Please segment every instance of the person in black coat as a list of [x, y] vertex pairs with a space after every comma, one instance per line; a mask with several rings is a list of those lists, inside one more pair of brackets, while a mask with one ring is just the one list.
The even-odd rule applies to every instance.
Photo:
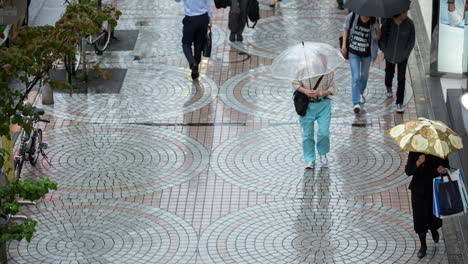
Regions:
[[237, 41], [242, 42], [243, 38], [242, 34], [246, 25], [248, 17], [247, 16], [247, 7], [249, 0], [231, 0], [231, 5], [229, 13], [228, 22], [228, 26], [230, 31], [231, 31], [229, 39], [232, 42]]
[[448, 159], [444, 159], [431, 155], [415, 152], [409, 152], [408, 161], [404, 172], [409, 176], [413, 176], [409, 186], [411, 193], [411, 201], [413, 214], [414, 228], [420, 239], [421, 243], [421, 247], [417, 254], [419, 258], [425, 257], [427, 248], [426, 239], [426, 234], [429, 229], [436, 244], [439, 240], [439, 234], [437, 230], [442, 226], [442, 220], [433, 215], [433, 179], [443, 174], [447, 173], [447, 168], [449, 168], [449, 163]]
[[386, 19], [381, 28], [382, 36], [379, 42], [379, 45], [384, 55], [386, 63], [385, 72], [385, 84], [387, 88], [387, 97], [393, 97], [392, 84], [395, 72], [395, 66], [398, 70], [397, 76], [398, 86], [396, 96], [396, 110], [399, 114], [404, 112], [403, 104], [405, 89], [407, 64], [409, 56], [415, 45], [415, 27], [413, 21], [408, 17], [407, 12], [403, 12], [403, 13], [395, 15], [392, 18]]

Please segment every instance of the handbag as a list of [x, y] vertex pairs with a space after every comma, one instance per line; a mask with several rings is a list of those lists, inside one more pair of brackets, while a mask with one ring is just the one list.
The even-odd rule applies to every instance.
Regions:
[[203, 50], [202, 52], [204, 57], [209, 57], [211, 56], [212, 42], [212, 35], [211, 28], [208, 28], [208, 30], [204, 41]]
[[[303, 116], [307, 115], [306, 114], [309, 101], [309, 97], [304, 94], [300, 92], [296, 91], [294, 91], [293, 95], [293, 99], [295, 107], [295, 109], [298, 115]], [[324, 75], [322, 75], [317, 82], [314, 87], [313, 90], [316, 90], [318, 86], [323, 78]]]

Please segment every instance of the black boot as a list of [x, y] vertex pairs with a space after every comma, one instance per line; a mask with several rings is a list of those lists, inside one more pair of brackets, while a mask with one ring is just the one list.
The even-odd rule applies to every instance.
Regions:
[[231, 32], [229, 38], [229, 39], [231, 42], [235, 42], [236, 38], [235, 37], [236, 34], [233, 32]]
[[439, 242], [439, 238], [440, 238], [438, 231], [435, 229], [433, 230], [431, 230], [432, 237], [434, 242], [437, 243]]
[[237, 37], [237, 41], [242, 42], [243, 41], [243, 37], [241, 33], [238, 33], [236, 39]]
[[193, 80], [197, 79], [199, 76], [199, 68], [198, 64], [193, 64], [191, 67], [191, 76]]
[[427, 247], [426, 240], [426, 233], [418, 233], [419, 239], [420, 237], [421, 247], [418, 252], [417, 255], [418, 258], [422, 258], [426, 256]]

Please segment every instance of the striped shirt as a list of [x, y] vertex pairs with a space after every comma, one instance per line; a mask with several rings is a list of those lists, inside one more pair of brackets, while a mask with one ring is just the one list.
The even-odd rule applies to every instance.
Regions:
[[[336, 95], [337, 91], [336, 87], [335, 78], [334, 79], [335, 74], [336, 73], [332, 72], [325, 75], [324, 76], [321, 81], [317, 88], [318, 91], [322, 91], [328, 90], [330, 91], [332, 95]], [[307, 89], [311, 89], [312, 90], [319, 79], [321, 77], [319, 76], [315, 77], [302, 80], [296, 80], [292, 82], [293, 89], [296, 90], [301, 86]]]

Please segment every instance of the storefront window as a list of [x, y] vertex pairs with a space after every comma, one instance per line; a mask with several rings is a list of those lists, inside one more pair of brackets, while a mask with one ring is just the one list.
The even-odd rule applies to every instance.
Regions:
[[465, 53], [464, 49], [465, 43], [465, 31], [464, 27], [465, 23], [464, 19], [466, 0], [440, 0], [440, 6], [438, 36], [437, 71], [443, 73], [451, 73], [460, 74], [466, 71], [466, 65], [464, 62]]

